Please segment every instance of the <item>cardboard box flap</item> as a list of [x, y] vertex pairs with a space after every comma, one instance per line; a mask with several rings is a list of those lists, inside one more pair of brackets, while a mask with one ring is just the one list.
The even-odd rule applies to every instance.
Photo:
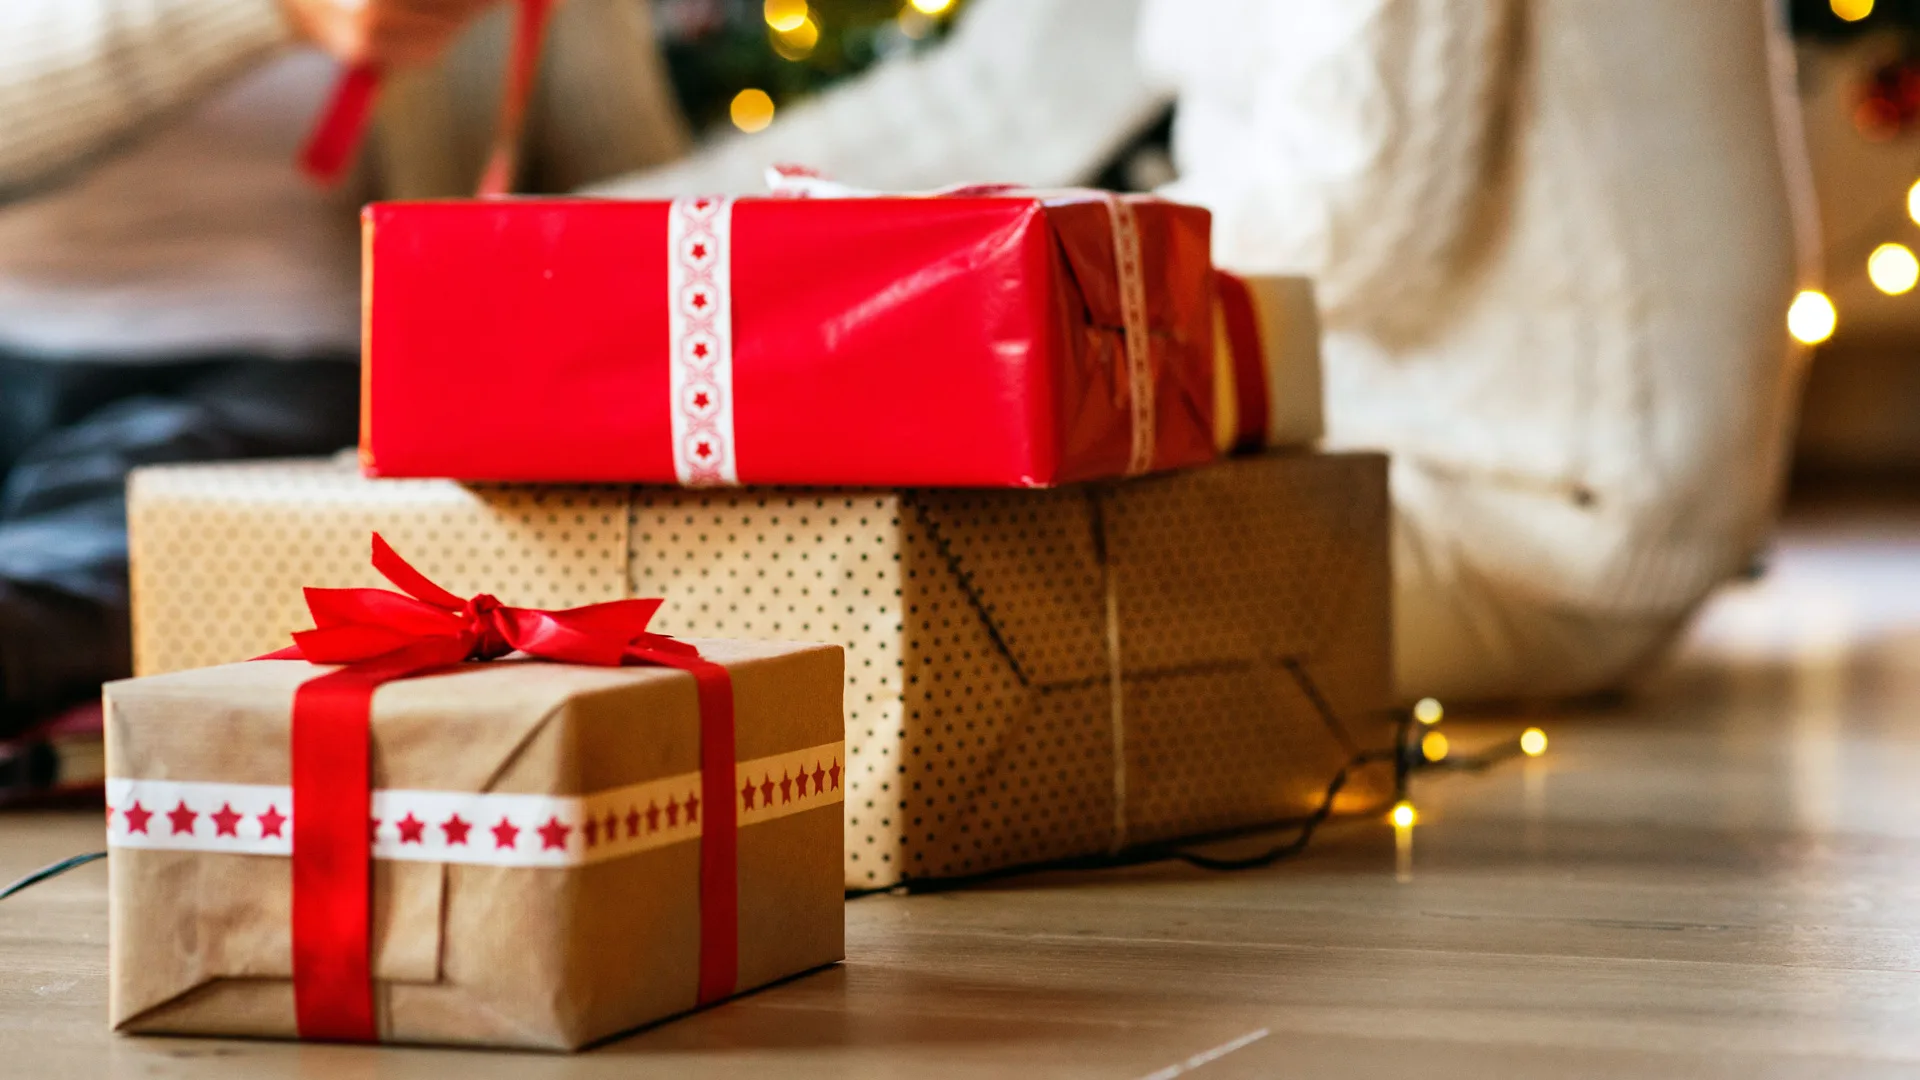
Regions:
[[[1086, 308], [1086, 316], [1093, 326], [1118, 332], [1124, 325], [1117, 281], [1111, 219], [1105, 199], [1077, 196], [1045, 202], [1044, 209], [1066, 268]], [[1192, 242], [1207, 250], [1211, 215], [1200, 207], [1130, 199], [1135, 207], [1146, 287], [1148, 324], [1156, 336], [1176, 334], [1186, 325], [1211, 326], [1210, 318], [1195, 325], [1184, 305], [1207, 302], [1207, 297], [1186, 295], [1173, 278], [1174, 269], [1185, 264], [1170, 257], [1169, 248]]]
[[[1210, 265], [1210, 214], [1203, 209], [1158, 201], [1129, 200], [1138, 236], [1149, 353], [1154, 374], [1155, 460], [1173, 452], [1177, 460], [1194, 461], [1180, 452], [1186, 432], [1213, 430], [1215, 405], [1212, 291], [1182, 280], [1182, 267]], [[1045, 209], [1065, 279], [1059, 302], [1069, 305], [1079, 334], [1065, 344], [1063, 378], [1087, 390], [1082, 404], [1107, 399], [1117, 406], [1128, 400], [1126, 338], [1111, 213], [1105, 199], [1078, 197], [1047, 201]], [[1114, 428], [1110, 412], [1097, 408], [1061, 419], [1060, 433], [1065, 449], [1074, 450], [1114, 437], [1128, 439], [1124, 425]]]
[[[1346, 468], [1203, 470], [1185, 474], [1179, 483], [1142, 483], [1129, 488], [1126, 499], [1113, 500], [1104, 513], [1107, 544], [1117, 570], [1116, 584], [1121, 624], [1131, 629], [1123, 644], [1127, 671], [1183, 671], [1228, 660], [1289, 659], [1309, 664], [1321, 656], [1365, 589], [1378, 589], [1380, 510], [1386, 499], [1386, 459], [1379, 455], [1352, 455]], [[1181, 600], [1196, 595], [1211, 599], [1203, 608]], [[1243, 558], [1240, 553], [1257, 548], [1261, 558]]]
[[[1084, 488], [1073, 487], [1043, 491], [917, 491], [903, 496], [903, 529], [920, 531], [928, 543], [910, 546], [928, 566], [911, 566], [905, 586], [910, 591], [942, 588], [942, 580], [954, 580], [985, 622], [995, 646], [1003, 650], [1023, 682], [1036, 687], [1103, 678], [1107, 675], [1105, 582], [1100, 568], [1094, 506]], [[909, 597], [906, 619], [921, 618]]]
[[[1385, 495], [1385, 458], [1375, 458], [1373, 469], [1206, 470], [1129, 482], [1122, 488], [1091, 484], [1042, 492], [915, 492], [906, 498], [912, 522], [925, 530], [930, 557], [947, 567], [990, 628], [990, 635], [1031, 685], [1061, 685], [1107, 677], [1106, 575], [1110, 572], [1122, 627], [1121, 666], [1130, 675], [1284, 658], [1311, 660], [1325, 645], [1356, 589], [1366, 586], [1372, 551], [1342, 539], [1366, 535]], [[1271, 486], [1271, 497], [1248, 498], [1250, 482]], [[1262, 558], [1242, 558], [1241, 553], [1259, 546]], [[1194, 595], [1212, 598], [1208, 607], [1191, 604]]]

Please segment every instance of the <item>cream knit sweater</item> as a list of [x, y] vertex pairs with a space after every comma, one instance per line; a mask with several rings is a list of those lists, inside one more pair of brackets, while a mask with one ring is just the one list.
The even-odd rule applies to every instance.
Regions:
[[1177, 97], [1175, 148], [1181, 178], [1166, 193], [1213, 209], [1215, 253], [1228, 268], [1314, 276], [1324, 309], [1329, 444], [1391, 450], [1396, 511], [1396, 636], [1402, 692], [1478, 697], [1581, 692], [1614, 683], [1668, 638], [1710, 588], [1745, 566], [1763, 543], [1777, 498], [1800, 365], [1783, 320], [1812, 241], [1787, 52], [1766, 0], [973, 0], [947, 46], [825, 96], [757, 136], [728, 138], [680, 164], [612, 187], [631, 192], [751, 188], [765, 163], [797, 159], [858, 183], [917, 188], [972, 179], [1054, 184], [1084, 179], [1158, 102]]
[[[1793, 190], [1782, 162], [1797, 161], [1797, 134], [1780, 123], [1795, 114], [1776, 62], [1778, 37], [1765, 0], [1675, 4], [1667, 0], [1220, 0], [1150, 5], [1140, 37], [1152, 67], [1176, 81], [1182, 97], [1175, 146], [1183, 177], [1169, 192], [1213, 207], [1220, 260], [1243, 269], [1307, 272], [1318, 279], [1326, 329], [1331, 442], [1393, 449], [1396, 502], [1427, 540], [1504, 588], [1543, 604], [1631, 616], [1682, 611], [1756, 554], [1775, 503], [1798, 366], [1783, 321], [1797, 282]], [[1244, 32], [1208, 33], [1211, 20]]]

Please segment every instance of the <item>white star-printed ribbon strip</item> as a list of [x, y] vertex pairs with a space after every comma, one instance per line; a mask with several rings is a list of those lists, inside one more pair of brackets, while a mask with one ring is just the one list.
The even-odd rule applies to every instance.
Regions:
[[675, 199], [668, 209], [668, 303], [671, 430], [676, 477], [683, 486], [738, 485], [734, 431], [730, 260], [731, 198], [712, 196]]
[[1106, 194], [1116, 265], [1116, 276], [1121, 310], [1130, 404], [1131, 448], [1127, 474], [1140, 475], [1152, 469], [1156, 440], [1155, 383], [1151, 357], [1147, 305], [1138, 222], [1134, 207], [1121, 196]]
[[[374, 790], [369, 825], [376, 859], [555, 868], [605, 860], [699, 838], [703, 821], [700, 773], [694, 772], [576, 797], [399, 789]], [[292, 798], [288, 786], [113, 778], [107, 784], [109, 846], [290, 857], [292, 841]], [[733, 795], [740, 828], [844, 801], [844, 743], [832, 743], [737, 764]]]

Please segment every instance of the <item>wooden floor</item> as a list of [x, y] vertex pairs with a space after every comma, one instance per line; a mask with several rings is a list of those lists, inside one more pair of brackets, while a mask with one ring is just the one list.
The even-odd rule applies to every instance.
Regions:
[[[1553, 739], [1547, 758], [1485, 772], [1423, 778], [1411, 880], [1397, 882], [1391, 829], [1374, 822], [1333, 829], [1303, 859], [1262, 872], [1220, 876], [1170, 866], [1096, 876], [1032, 878], [965, 893], [860, 899], [849, 906], [848, 963], [577, 1057], [111, 1037], [105, 1029], [104, 871], [96, 864], [0, 904], [0, 1076], [491, 1078], [690, 1076], [974, 1076], [1199, 1077], [1920, 1076], [1920, 515], [1848, 511], [1801, 516], [1764, 581], [1732, 590], [1710, 609], [1674, 666], [1629, 706], [1536, 715]], [[0, 880], [102, 841], [96, 814], [0, 818]], [[1456, 747], [1512, 735], [1519, 719], [1447, 720]]]

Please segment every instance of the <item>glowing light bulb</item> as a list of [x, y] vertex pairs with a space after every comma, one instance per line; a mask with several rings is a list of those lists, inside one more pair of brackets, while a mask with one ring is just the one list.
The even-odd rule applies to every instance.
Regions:
[[1424, 725], [1430, 726], [1441, 721], [1444, 715], [1444, 709], [1440, 702], [1430, 696], [1417, 700], [1413, 708], [1413, 715], [1417, 721]]
[[817, 24], [809, 18], [804, 18], [790, 30], [774, 32], [773, 43], [776, 52], [785, 59], [796, 61], [804, 59], [810, 55], [818, 41], [819, 31]]
[[910, 0], [911, 6], [923, 15], [936, 16], [946, 12], [952, 5], [953, 0]]
[[739, 130], [749, 133], [757, 132], [767, 127], [773, 120], [775, 109], [773, 101], [765, 91], [755, 88], [741, 90], [732, 100], [730, 106], [730, 119]]
[[1907, 207], [1909, 216], [1916, 224], [1920, 224], [1920, 181], [1916, 181], [1910, 188], [1907, 197]]
[[1900, 295], [1912, 290], [1920, 280], [1920, 261], [1911, 249], [1899, 243], [1883, 243], [1873, 251], [1868, 260], [1868, 275], [1874, 286], [1887, 295]]
[[1535, 727], [1526, 729], [1520, 737], [1519, 744], [1523, 753], [1530, 757], [1538, 757], [1546, 751], [1548, 743], [1547, 735], [1539, 728]]
[[806, 0], [765, 0], [763, 7], [763, 16], [768, 26], [776, 32], [787, 33], [795, 30], [808, 20], [809, 10]]
[[1830, 8], [1835, 15], [1846, 22], [1856, 22], [1869, 16], [1874, 8], [1875, 0], [1829, 0]]
[[1410, 828], [1416, 824], [1418, 819], [1418, 814], [1413, 804], [1407, 801], [1401, 801], [1394, 806], [1390, 814], [1390, 821], [1397, 829], [1405, 829]]
[[1420, 745], [1421, 752], [1424, 759], [1430, 762], [1437, 762], [1443, 760], [1449, 754], [1449, 741], [1446, 735], [1438, 731], [1430, 731], [1423, 736]]
[[1816, 290], [1807, 290], [1799, 293], [1792, 303], [1787, 314], [1788, 329], [1792, 336], [1802, 344], [1815, 345], [1828, 340], [1833, 334], [1837, 324], [1837, 315], [1832, 303], [1826, 295]]

